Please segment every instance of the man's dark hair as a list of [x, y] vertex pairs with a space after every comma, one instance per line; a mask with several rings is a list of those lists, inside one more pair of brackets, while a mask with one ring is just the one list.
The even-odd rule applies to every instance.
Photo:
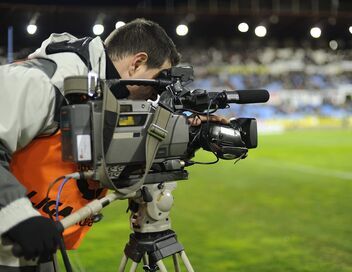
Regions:
[[126, 56], [140, 52], [146, 52], [148, 56], [147, 64], [148, 68], [160, 68], [166, 60], [170, 60], [172, 67], [178, 64], [180, 60], [180, 56], [175, 45], [171, 39], [160, 25], [154, 22], [140, 18], [134, 20], [115, 30], [109, 35], [105, 41], [106, 50], [110, 58], [114, 61], [122, 58]]

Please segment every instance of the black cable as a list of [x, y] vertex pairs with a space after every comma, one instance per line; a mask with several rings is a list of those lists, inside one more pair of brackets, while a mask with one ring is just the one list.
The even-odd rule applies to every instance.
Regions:
[[206, 112], [201, 112], [191, 109], [185, 108], [177, 109], [180, 111], [188, 111], [198, 115], [206, 115], [211, 114], [217, 111], [218, 109], [217, 105], [216, 104], [216, 108], [211, 111], [208, 112], [210, 113]]
[[71, 272], [73, 271], [72, 268], [68, 255], [66, 249], [63, 238], [62, 236], [59, 243], [60, 254], [61, 253], [64, 264], [66, 271], [67, 272]]
[[[192, 152], [193, 154], [192, 149], [193, 148], [191, 148], [196, 140], [198, 140], [198, 137], [199, 139], [201, 133], [201, 129], [198, 129], [197, 133], [195, 135], [192, 140], [188, 145], [187, 149], [187, 153], [188, 153]], [[199, 115], [195, 115], [193, 121], [190, 123], [191, 127], [195, 119], [197, 118], [200, 120], [201, 120]]]
[[218, 162], [219, 161], [219, 157], [215, 154], [217, 153], [211, 152], [216, 156], [216, 160], [211, 162], [204, 162], [190, 161], [190, 162], [194, 164], [207, 165], [214, 164]]
[[210, 108], [213, 102], [220, 94], [221, 93], [217, 93], [217, 95], [213, 98], [211, 99], [209, 103], [207, 113], [208, 111], [207, 120], [207, 126], [206, 131], [207, 133], [206, 137], [208, 146], [209, 146], [211, 151], [216, 157], [217, 158], [216, 161], [207, 164], [214, 164], [218, 162], [219, 160], [219, 158], [217, 154], [213, 149], [211, 143], [209, 139], [209, 132], [210, 116]]
[[[190, 161], [190, 163], [195, 164], [197, 164], [208, 165], [217, 163], [219, 160], [219, 158], [215, 151], [213, 149], [209, 140], [209, 130], [210, 118], [210, 114], [214, 112], [218, 109], [216, 104], [216, 109], [212, 111], [210, 111], [210, 107], [212, 106], [214, 98], [215, 100], [219, 94], [218, 94], [213, 98], [211, 99], [208, 105], [208, 108], [206, 113], [202, 113], [198, 112], [196, 114], [207, 115], [206, 131], [206, 135], [207, 145], [209, 146], [210, 150], [214, 155], [216, 158], [216, 160], [215, 161], [207, 162], [202, 162]], [[198, 138], [201, 132], [201, 129], [199, 129], [199, 131], [196, 135], [192, 142], [192, 144], [197, 136]], [[187, 110], [191, 112], [195, 112], [197, 111], [189, 110]]]
[[234, 162], [235, 165], [238, 161], [239, 161], [247, 156], [247, 153], [244, 153], [240, 155]]
[[[209, 130], [210, 116], [210, 108], [213, 102], [213, 99], [211, 99], [208, 105], [207, 113], [207, 117], [206, 130], [207, 135], [206, 136], [207, 142], [208, 140], [209, 141]], [[209, 142], [208, 142], [208, 144], [209, 146]]]
[[[198, 139], [201, 133], [201, 129], [200, 128], [194, 137], [189, 145], [190, 146], [192, 146], [195, 141], [196, 140]], [[196, 117], [194, 120], [196, 120], [196, 118], [199, 118], [197, 119], [201, 120], [199, 116], [199, 115], [194, 116]], [[192, 126], [193, 121], [190, 125]]]

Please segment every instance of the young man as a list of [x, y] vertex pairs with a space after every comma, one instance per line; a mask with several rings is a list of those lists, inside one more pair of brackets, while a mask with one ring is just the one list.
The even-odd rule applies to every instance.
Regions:
[[[69, 194], [60, 196], [59, 210], [55, 209], [55, 195], [46, 196], [48, 185], [57, 177], [75, 171], [75, 165], [61, 161], [60, 146], [60, 133], [58, 129], [58, 114], [60, 106], [63, 102], [63, 82], [65, 77], [77, 75], [87, 75], [89, 71], [94, 71], [103, 79], [121, 78], [126, 79], [136, 78], [151, 79], [156, 77], [160, 71], [179, 63], [179, 55], [172, 41], [158, 24], [142, 19], [137, 19], [110, 33], [104, 44], [99, 37], [78, 39], [68, 33], [53, 34], [24, 62], [1, 66], [0, 71], [0, 201], [0, 236], [22, 246], [22, 252], [14, 256], [8, 246], [0, 245], [0, 271], [38, 271], [37, 260], [31, 260], [38, 257], [45, 264], [58, 247], [59, 235], [50, 216], [56, 216], [60, 219], [102, 194], [100, 190], [90, 188], [87, 181], [69, 182], [66, 188]], [[157, 95], [152, 87], [128, 86], [113, 91], [117, 98], [144, 99], [155, 99]], [[65, 242], [68, 248], [75, 248], [91, 225], [84, 222], [65, 234]], [[38, 266], [47, 271], [51, 271], [53, 265], [49, 263]]]

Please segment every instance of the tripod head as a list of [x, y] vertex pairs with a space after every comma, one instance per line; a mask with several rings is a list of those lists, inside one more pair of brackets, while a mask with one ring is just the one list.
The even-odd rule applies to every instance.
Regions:
[[171, 225], [171, 220], [169, 215], [173, 204], [173, 199], [172, 192], [177, 186], [176, 182], [166, 182], [162, 183], [145, 185], [141, 188], [141, 192], [140, 196], [131, 198], [129, 200], [129, 210], [131, 211], [130, 222], [130, 226], [133, 231], [142, 233], [153, 232], [158, 232], [170, 229]]

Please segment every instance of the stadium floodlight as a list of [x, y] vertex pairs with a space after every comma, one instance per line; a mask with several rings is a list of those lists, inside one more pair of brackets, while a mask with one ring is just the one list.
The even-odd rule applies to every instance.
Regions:
[[31, 18], [27, 26], [27, 30], [28, 34], [33, 35], [36, 33], [37, 29], [37, 23], [36, 25], [37, 20], [40, 15], [37, 11]]
[[255, 35], [259, 37], [265, 37], [267, 33], [267, 30], [265, 26], [261, 25], [260, 25], [256, 27], [255, 30]]
[[318, 27], [314, 27], [310, 29], [310, 34], [313, 38], [317, 38], [316, 39], [320, 37], [322, 32], [321, 30], [322, 29]]
[[182, 36], [183, 36], [187, 35], [188, 31], [188, 26], [184, 24], [181, 24], [177, 26], [176, 31], [177, 35]]
[[329, 46], [333, 51], [334, 49], [334, 51], [338, 49], [338, 44], [336, 40], [332, 40], [329, 42]]
[[36, 33], [37, 29], [37, 25], [35, 24], [29, 24], [27, 27], [27, 31], [30, 35], [34, 35]]
[[93, 27], [93, 33], [96, 35], [101, 35], [104, 31], [104, 26], [101, 24], [95, 24]]
[[352, 35], [352, 26], [349, 27], [349, 31]]
[[243, 22], [241, 22], [238, 26], [238, 30], [241, 32], [247, 32], [249, 29], [249, 25], [247, 23]]
[[121, 21], [118, 21], [115, 25], [115, 29], [117, 29], [123, 26], [124, 24], [125, 26], [125, 22]]

